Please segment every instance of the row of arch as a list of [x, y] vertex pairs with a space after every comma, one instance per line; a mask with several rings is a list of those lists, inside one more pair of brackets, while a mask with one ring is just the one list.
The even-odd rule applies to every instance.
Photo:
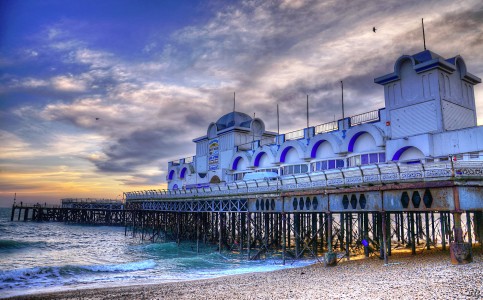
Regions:
[[[283, 164], [304, 163], [308, 160], [322, 158], [341, 158], [341, 155], [355, 153], [384, 152], [385, 143], [382, 131], [377, 127], [371, 124], [365, 124], [357, 126], [357, 130], [348, 130], [344, 141], [335, 135], [328, 133], [323, 134], [313, 137], [307, 145], [303, 141], [291, 140], [282, 144], [278, 150], [266, 145], [258, 149], [253, 153], [242, 151], [236, 153], [232, 159], [230, 166], [231, 170], [238, 171], [250, 168], [261, 168], [274, 166], [274, 164]], [[424, 154], [416, 147], [406, 146], [396, 151], [390, 158], [394, 161], [402, 160], [405, 154], [409, 154], [413, 157], [423, 158]]]
[[[187, 166], [183, 166], [180, 171], [179, 174], [179, 179], [185, 179], [186, 175], [189, 175], [190, 171]], [[175, 179], [176, 175], [176, 173], [175, 169], [171, 169], [168, 174], [167, 180], [171, 180]]]
[[[327, 133], [318, 135], [310, 139], [309, 143], [305, 145], [305, 140], [291, 140], [284, 143], [278, 148], [269, 145], [265, 145], [259, 148], [253, 153], [246, 151], [239, 151], [233, 157], [230, 163], [229, 168], [234, 171], [242, 171], [254, 168], [270, 168], [282, 164], [304, 164], [313, 159], [344, 159], [343, 154], [348, 157], [352, 154], [378, 152], [384, 152], [385, 145], [384, 136], [382, 130], [372, 124], [364, 124], [353, 128], [349, 129], [344, 140], [333, 134]], [[388, 156], [387, 159], [394, 161], [404, 160], [408, 158], [425, 158], [424, 153], [416, 147], [412, 146], [404, 146]], [[167, 180], [180, 179], [185, 179], [187, 175], [192, 173], [188, 165], [184, 165], [169, 170]]]

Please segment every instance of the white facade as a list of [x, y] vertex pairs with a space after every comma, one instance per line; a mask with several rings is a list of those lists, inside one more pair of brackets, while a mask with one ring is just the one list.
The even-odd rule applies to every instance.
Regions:
[[464, 60], [459, 56], [447, 59], [427, 50], [414, 55], [403, 55], [395, 63], [394, 72], [375, 79], [375, 83], [383, 85], [386, 108], [337, 121], [308, 128], [286, 135], [266, 131], [263, 121], [239, 112], [231, 112], [208, 126], [207, 135], [193, 140], [197, 145], [193, 161], [182, 160], [170, 163], [167, 177], [169, 189], [186, 189], [242, 180], [246, 172], [276, 172], [281, 176], [385, 163], [390, 161], [400, 164], [410, 164], [452, 159], [463, 160], [483, 160], [483, 127], [477, 127], [474, 91], [473, 86], [481, 82], [479, 78], [467, 72]]

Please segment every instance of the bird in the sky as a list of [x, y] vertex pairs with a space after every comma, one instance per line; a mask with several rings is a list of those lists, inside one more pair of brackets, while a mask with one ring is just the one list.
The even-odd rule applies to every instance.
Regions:
[[373, 27], [373, 31], [375, 34], [377, 29], [375, 28], [377, 27]]
[[94, 119], [98, 120], [101, 118], [97, 117]]

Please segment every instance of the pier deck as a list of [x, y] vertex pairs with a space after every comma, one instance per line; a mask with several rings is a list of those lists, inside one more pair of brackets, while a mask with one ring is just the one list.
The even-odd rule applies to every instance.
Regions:
[[368, 167], [350, 176], [354, 170], [315, 174], [275, 180], [237, 182], [233, 185], [215, 187], [186, 191], [149, 191], [126, 193], [126, 202], [104, 201], [95, 201], [83, 199], [63, 199], [63, 205], [55, 207], [37, 204], [32, 206], [14, 205], [12, 211], [12, 219], [40, 221], [57, 221], [86, 224], [121, 225], [126, 227], [126, 231], [145, 240], [157, 241], [196, 242], [198, 252], [200, 243], [217, 244], [219, 251], [235, 251], [251, 260], [269, 256], [278, 256], [284, 261], [309, 256], [319, 259], [326, 252], [326, 263], [336, 263], [336, 252], [348, 259], [354, 254], [377, 255], [387, 261], [394, 247], [409, 247], [414, 255], [418, 248], [430, 249], [440, 245], [444, 249], [450, 248], [452, 263], [466, 263], [471, 261], [473, 245], [482, 243], [483, 231], [483, 194], [482, 183], [483, 165], [479, 163], [421, 165], [400, 168], [392, 165], [394, 173], [384, 172], [384, 167], [378, 167], [378, 174], [369, 175]]

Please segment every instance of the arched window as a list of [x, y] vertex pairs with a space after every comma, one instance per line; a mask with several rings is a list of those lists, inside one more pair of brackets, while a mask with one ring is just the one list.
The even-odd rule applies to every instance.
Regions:
[[368, 132], [361, 131], [354, 135], [351, 140], [349, 144], [348, 150], [354, 154], [347, 157], [347, 166], [350, 167], [371, 164], [384, 162], [386, 161], [385, 152], [380, 151], [376, 144], [374, 137]]
[[410, 164], [415, 163], [420, 163], [425, 157], [424, 153], [416, 147], [412, 146], [407, 146], [398, 150], [394, 155], [392, 160], [394, 161], [398, 161], [403, 162]]
[[186, 167], [182, 169], [180, 173], [180, 177], [179, 175], [180, 179], [186, 178], [185, 177], [187, 169]]

